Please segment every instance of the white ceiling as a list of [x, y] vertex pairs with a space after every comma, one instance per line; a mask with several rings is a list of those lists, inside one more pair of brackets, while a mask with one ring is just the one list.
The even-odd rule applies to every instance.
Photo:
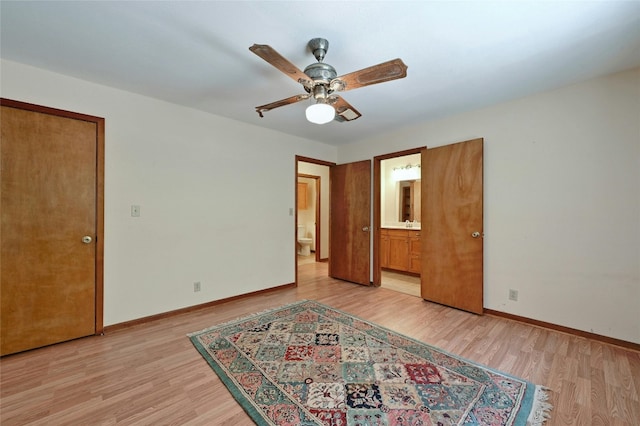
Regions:
[[[229, 118], [334, 145], [343, 144], [421, 122], [556, 88], [600, 75], [640, 66], [640, 1], [339, 1], [144, 1], [140, 2], [52, 1], [0, 1], [0, 56], [4, 59], [30, 65], [209, 112]], [[307, 101], [275, 109], [259, 118], [253, 107], [305, 92], [301, 86], [248, 50], [253, 43], [268, 44], [301, 69], [316, 61], [305, 45], [313, 37], [324, 37], [331, 43], [325, 60], [341, 75], [399, 57], [409, 66], [407, 78], [341, 93], [363, 116], [353, 122], [333, 122], [321, 126], [308, 123], [303, 116]]]

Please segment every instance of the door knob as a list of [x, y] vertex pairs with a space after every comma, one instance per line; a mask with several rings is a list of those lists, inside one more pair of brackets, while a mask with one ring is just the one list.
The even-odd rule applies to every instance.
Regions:
[[480, 237], [480, 232], [476, 232], [478, 231], [474, 232], [470, 235], [474, 238], [476, 238]]
[[88, 236], [83, 236], [82, 238], [82, 242], [86, 244], [88, 244], [92, 242], [92, 240], [91, 236], [90, 236], [86, 235]]
[[365, 232], [368, 232], [369, 231], [369, 227], [367, 226], [365, 226], [361, 229]]

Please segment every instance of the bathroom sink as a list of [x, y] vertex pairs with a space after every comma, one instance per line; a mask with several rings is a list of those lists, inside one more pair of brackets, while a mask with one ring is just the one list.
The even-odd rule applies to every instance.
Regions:
[[396, 225], [382, 225], [381, 228], [386, 229], [404, 229], [415, 230], [419, 230], [421, 229], [420, 224], [415, 224], [411, 227], [407, 227], [406, 224], [398, 224]]

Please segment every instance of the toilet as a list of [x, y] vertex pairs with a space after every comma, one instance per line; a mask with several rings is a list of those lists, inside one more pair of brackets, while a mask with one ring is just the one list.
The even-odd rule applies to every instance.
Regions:
[[304, 256], [310, 256], [310, 250], [312, 242], [312, 238], [305, 237], [306, 233], [304, 225], [297, 225], [297, 230], [298, 254]]

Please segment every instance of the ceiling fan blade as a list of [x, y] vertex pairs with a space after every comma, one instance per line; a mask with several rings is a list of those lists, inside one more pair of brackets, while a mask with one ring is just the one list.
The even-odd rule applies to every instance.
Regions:
[[341, 122], [347, 121], [351, 121], [361, 117], [361, 113], [353, 107], [345, 100], [339, 96], [331, 96], [330, 102], [336, 111], [336, 115], [335, 120]]
[[263, 117], [263, 112], [269, 111], [276, 108], [292, 104], [309, 98], [312, 94], [301, 94], [297, 95], [267, 104], [255, 107], [256, 111], [260, 117]]
[[248, 49], [294, 80], [302, 84], [306, 87], [309, 86], [313, 86], [312, 82], [306, 74], [268, 45], [254, 44]]
[[344, 91], [358, 88], [369, 85], [376, 84], [392, 80], [406, 77], [407, 67], [400, 58], [398, 58], [338, 77], [331, 82], [330, 86], [332, 90]]

